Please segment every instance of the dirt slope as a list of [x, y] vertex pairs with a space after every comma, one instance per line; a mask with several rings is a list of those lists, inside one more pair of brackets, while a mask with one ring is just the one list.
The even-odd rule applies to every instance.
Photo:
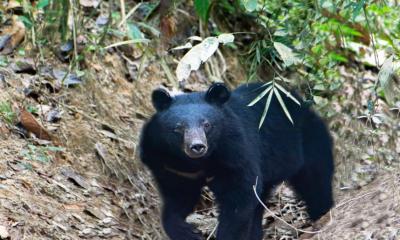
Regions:
[[[21, 112], [21, 106], [36, 109], [33, 116], [57, 141], [45, 142], [27, 134], [20, 136], [23, 129], [15, 127], [18, 117], [12, 124], [0, 119], [0, 235], [7, 234], [14, 239], [164, 239], [159, 222], [159, 210], [160, 202], [152, 180], [137, 158], [137, 142], [140, 129], [146, 118], [152, 113], [149, 98], [152, 89], [163, 83], [168, 85], [163, 69], [157, 60], [149, 58], [140, 77], [131, 82], [126, 80], [126, 62], [117, 54], [108, 53], [104, 58], [87, 59], [85, 64], [89, 70], [84, 83], [72, 88], [49, 92], [48, 83], [53, 81], [40, 75], [16, 74], [9, 68], [0, 68], [3, 83], [0, 86], [0, 103], [8, 102], [16, 113]], [[342, 91], [353, 92], [344, 99], [334, 99], [329, 106], [319, 109], [324, 114], [337, 111], [329, 120], [336, 141], [337, 155], [337, 170], [335, 185], [337, 207], [332, 210], [332, 218], [319, 233], [310, 236], [287, 226], [270, 213], [265, 216], [266, 239], [292, 239], [313, 237], [317, 239], [400, 239], [399, 176], [395, 174], [399, 161], [399, 120], [388, 113], [389, 118], [372, 134], [365, 124], [354, 119], [367, 95], [358, 87], [369, 83], [357, 82], [357, 73], [353, 73]], [[296, 228], [311, 231], [304, 212], [304, 207], [285, 186], [280, 188], [268, 204], [269, 208]], [[199, 206], [198, 211], [188, 219], [200, 227], [207, 237], [215, 227], [217, 214], [214, 206], [210, 204], [211, 195], [205, 193], [204, 201]], [[191, 86], [195, 89], [204, 89], [208, 83], [199, 80], [204, 79], [200, 74]], [[53, 122], [47, 121], [50, 109], [60, 112], [60, 120]], [[232, 74], [235, 68], [234, 61], [228, 60], [228, 73]], [[26, 95], [26, 89], [35, 91], [38, 96]], [[57, 64], [48, 64], [52, 68], [59, 68]], [[382, 104], [382, 109], [386, 111], [386, 107]], [[60, 143], [54, 149], [54, 143]]]

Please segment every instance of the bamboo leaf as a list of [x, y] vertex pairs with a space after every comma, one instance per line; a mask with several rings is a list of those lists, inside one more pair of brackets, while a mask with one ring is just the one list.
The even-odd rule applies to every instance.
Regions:
[[247, 106], [251, 107], [252, 106], [258, 102], [260, 100], [271, 90], [273, 86], [272, 85], [267, 88], [255, 98], [252, 102], [247, 105]]
[[259, 125], [259, 129], [260, 129], [265, 119], [267, 112], [268, 112], [272, 97], [273, 93], [273, 91], [269, 91], [269, 93], [265, 106], [263, 113], [261, 117]]
[[286, 96], [293, 100], [294, 102], [300, 106], [301, 105], [299, 101], [288, 91], [282, 87], [282, 86], [276, 83], [275, 82], [275, 86], [281, 91], [286, 94]]
[[276, 89], [278, 88], [275, 88], [273, 89], [276, 96], [285, 114], [291, 123], [294, 124], [294, 123], [288, 110], [278, 90]]

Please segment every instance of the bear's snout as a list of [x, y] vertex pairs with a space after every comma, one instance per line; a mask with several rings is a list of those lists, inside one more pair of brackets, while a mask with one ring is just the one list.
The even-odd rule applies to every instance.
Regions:
[[184, 139], [184, 150], [185, 154], [191, 158], [198, 158], [202, 157], [206, 154], [208, 149], [207, 140], [204, 130], [200, 128], [196, 128], [192, 129], [188, 129], [186, 132], [185, 130]]
[[206, 150], [206, 145], [205, 145], [201, 143], [194, 143], [196, 144], [192, 144], [190, 147], [190, 149], [193, 153], [197, 154], [201, 154], [205, 152]]

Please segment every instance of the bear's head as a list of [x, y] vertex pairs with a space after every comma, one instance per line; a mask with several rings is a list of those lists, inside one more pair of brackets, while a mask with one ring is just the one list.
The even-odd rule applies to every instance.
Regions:
[[160, 143], [166, 144], [169, 152], [178, 153], [193, 159], [207, 157], [215, 148], [222, 131], [224, 120], [223, 106], [230, 97], [230, 91], [222, 83], [215, 83], [205, 92], [193, 93], [171, 96], [169, 92], [164, 89], [157, 89], [153, 91], [152, 98], [153, 105], [157, 111], [156, 118], [161, 132], [156, 135], [160, 137]]

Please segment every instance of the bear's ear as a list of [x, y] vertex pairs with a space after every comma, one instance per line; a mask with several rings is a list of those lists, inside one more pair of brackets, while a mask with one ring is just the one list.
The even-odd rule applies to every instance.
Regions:
[[173, 100], [173, 98], [166, 89], [159, 88], [155, 90], [154, 90], [152, 94], [152, 102], [154, 107], [157, 111], [161, 111], [168, 108], [171, 104]]
[[207, 102], [221, 105], [225, 103], [229, 98], [231, 93], [223, 83], [213, 83], [215, 84], [211, 85], [206, 94], [205, 98]]

